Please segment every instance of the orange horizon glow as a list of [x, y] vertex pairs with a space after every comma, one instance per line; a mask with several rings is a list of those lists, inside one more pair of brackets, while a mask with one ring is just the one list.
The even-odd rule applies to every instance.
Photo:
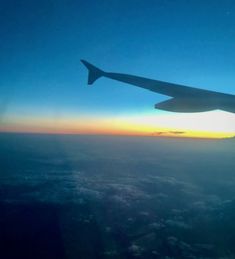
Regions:
[[220, 139], [233, 138], [235, 135], [231, 133], [227, 133], [219, 132], [215, 133], [209, 132], [190, 131], [186, 132], [183, 134], [176, 134], [166, 131], [168, 130], [161, 129], [161, 134], [155, 133], [142, 132], [132, 131], [127, 131], [115, 129], [111, 130], [113, 131], [103, 130], [65, 130], [57, 129], [53, 130], [43, 129], [37, 129], [26, 127], [12, 128], [4, 127], [0, 129], [0, 133], [15, 133], [38, 134], [47, 134], [70, 135], [101, 135], [124, 136], [144, 136], [161, 137], [184, 138], [207, 139]]
[[70, 118], [68, 116], [59, 118], [33, 118], [29, 117], [25, 118], [14, 118], [5, 120], [0, 126], [0, 132], [31, 133], [56, 134], [75, 134], [98, 135], [111, 135], [144, 136], [169, 137], [192, 138], [211, 138], [213, 139], [230, 138], [235, 136], [235, 115], [218, 111], [213, 113], [196, 114], [192, 115], [188, 114], [169, 114], [157, 115], [153, 113], [147, 114], [138, 114], [126, 116], [122, 116], [103, 118], [99, 117], [95, 118], [94, 117]]

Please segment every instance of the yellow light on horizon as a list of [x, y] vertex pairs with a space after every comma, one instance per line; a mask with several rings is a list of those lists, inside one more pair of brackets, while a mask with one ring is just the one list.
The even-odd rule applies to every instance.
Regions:
[[58, 118], [37, 118], [26, 117], [22, 118], [10, 118], [0, 125], [0, 131], [23, 132], [46, 133], [71, 134], [100, 134], [123, 135], [134, 135], [157, 136], [182, 137], [215, 138], [225, 138], [235, 136], [235, 114], [221, 111], [217, 111], [201, 113], [190, 113], [186, 114], [163, 112], [161, 113], [155, 111], [141, 114], [131, 114], [122, 116], [106, 117], [94, 117], [90, 116], [78, 117], [70, 117], [65, 115]]
[[140, 115], [137, 114], [129, 116], [122, 117], [117, 120], [117, 124], [121, 127], [148, 133], [153, 135], [157, 135], [157, 133], [161, 133], [160, 135], [187, 137], [205, 137], [218, 138], [233, 137], [235, 134], [235, 115], [231, 113], [220, 111], [211, 111], [213, 112], [195, 113], [168, 113], [156, 114], [152, 113]]

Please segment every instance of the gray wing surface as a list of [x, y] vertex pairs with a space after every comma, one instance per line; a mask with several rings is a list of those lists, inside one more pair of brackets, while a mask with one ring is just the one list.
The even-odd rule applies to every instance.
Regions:
[[114, 73], [106, 72], [98, 68], [84, 60], [80, 61], [85, 65], [89, 72], [88, 77], [88, 84], [93, 84], [99, 77], [104, 77], [140, 87], [154, 92], [168, 96], [172, 98], [162, 102], [155, 105], [155, 108], [175, 112], [201, 112], [219, 109], [235, 113], [235, 95], [228, 94], [212, 91], [171, 83], [146, 78], [132, 75], [118, 73]]

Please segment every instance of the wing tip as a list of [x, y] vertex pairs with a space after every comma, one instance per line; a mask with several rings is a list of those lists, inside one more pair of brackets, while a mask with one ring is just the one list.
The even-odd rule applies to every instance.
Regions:
[[80, 60], [84, 66], [88, 69], [88, 85], [92, 85], [96, 80], [103, 76], [104, 72], [105, 71], [103, 71], [90, 63], [83, 59]]

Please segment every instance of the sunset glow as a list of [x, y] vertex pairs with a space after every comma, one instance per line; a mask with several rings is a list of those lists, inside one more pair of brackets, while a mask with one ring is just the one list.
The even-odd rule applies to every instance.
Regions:
[[190, 114], [168, 113], [156, 114], [156, 110], [150, 113], [140, 114], [132, 114], [123, 116], [105, 117], [94, 117], [90, 116], [82, 117], [71, 117], [67, 116], [56, 118], [37, 118], [27, 117], [6, 119], [0, 126], [0, 131], [5, 132], [21, 132], [40, 133], [63, 134], [96, 134], [119, 135], [138, 135], [162, 137], [162, 136], [175, 137], [215, 138], [227, 138], [235, 136], [235, 116], [230, 113], [219, 111]]

